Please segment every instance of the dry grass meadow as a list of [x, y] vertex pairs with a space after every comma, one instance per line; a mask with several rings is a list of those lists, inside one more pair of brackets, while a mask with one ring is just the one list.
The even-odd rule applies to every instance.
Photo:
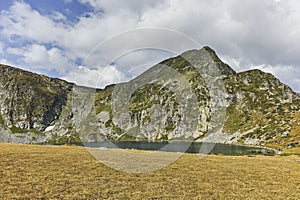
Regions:
[[287, 156], [232, 156], [210, 155], [201, 159], [195, 154], [185, 154], [172, 164], [158, 171], [146, 173], [126, 173], [109, 168], [92, 157], [84, 147], [64, 146], [44, 146], [26, 145], [0, 144], [0, 199], [300, 199], [300, 157], [295, 155]]

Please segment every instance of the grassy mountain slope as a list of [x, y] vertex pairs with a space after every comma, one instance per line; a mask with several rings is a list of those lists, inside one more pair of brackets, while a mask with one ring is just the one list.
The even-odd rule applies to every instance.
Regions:
[[95, 90], [76, 86], [67, 82], [28, 72], [0, 64], [0, 140], [8, 142], [62, 142], [79, 141], [79, 137], [85, 141], [100, 141], [106, 138], [113, 140], [139, 140], [152, 141], [175, 140], [179, 139], [228, 143], [263, 145], [279, 148], [290, 148], [300, 146], [300, 96], [272, 75], [258, 70], [253, 70], [237, 73], [219, 59], [215, 52], [207, 46], [199, 50], [190, 50], [176, 57], [168, 59], [154, 66], [130, 82], [108, 86], [104, 89]]

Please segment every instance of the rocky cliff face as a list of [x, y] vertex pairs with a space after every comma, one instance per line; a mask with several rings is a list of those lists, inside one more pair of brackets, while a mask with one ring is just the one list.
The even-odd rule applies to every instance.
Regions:
[[[11, 133], [12, 134], [24, 133], [38, 134], [42, 135], [46, 128], [52, 125], [55, 120], [60, 118], [63, 107], [67, 104], [68, 96], [72, 89], [72, 84], [62, 80], [51, 78], [3, 65], [0, 65], [0, 120], [2, 128]], [[23, 138], [27, 138], [25, 134]]]
[[258, 70], [254, 70], [237, 73], [219, 59], [213, 50], [208, 47], [204, 47], [199, 50], [190, 50], [176, 57], [168, 59], [154, 66], [130, 82], [108, 86], [104, 89], [98, 90], [77, 86], [58, 79], [54, 79], [2, 65], [0, 67], [0, 140], [10, 142], [73, 142], [82, 140], [91, 142], [100, 141], [106, 138], [113, 140], [161, 141], [166, 140], [190, 140], [229, 143], [234, 143], [289, 147], [299, 146], [300, 136], [300, 96], [292, 91], [289, 87], [283, 84], [272, 75]]
[[[107, 116], [101, 126], [107, 128], [111, 128], [106, 135], [109, 139], [133, 139], [153, 141], [158, 140], [168, 140], [187, 139], [196, 140], [211, 132], [215, 129], [220, 129], [225, 116], [220, 116], [220, 113], [226, 114], [225, 110], [227, 105], [225, 98], [226, 94], [225, 86], [222, 81], [224, 77], [236, 74], [231, 68], [220, 60], [212, 49], [205, 47], [200, 50], [194, 50], [188, 51], [177, 57], [168, 59], [158, 64], [131, 81], [127, 83], [115, 85], [111, 93], [107, 94], [106, 90], [99, 91], [96, 95], [97, 116]], [[104, 111], [101, 107], [105, 107]], [[218, 120], [221, 122], [219, 125]]]

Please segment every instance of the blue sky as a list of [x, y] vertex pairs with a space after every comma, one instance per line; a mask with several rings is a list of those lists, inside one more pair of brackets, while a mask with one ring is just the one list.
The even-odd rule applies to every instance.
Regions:
[[[93, 11], [93, 7], [88, 4], [79, 3], [78, 1], [74, 0], [44, 0], [43, 1], [39, 0], [27, 0], [23, 2], [31, 6], [31, 8], [45, 15], [49, 15], [53, 12], [59, 12], [66, 16], [69, 21], [73, 22], [77, 22], [78, 20], [78, 16], [84, 15], [85, 13]], [[9, 1], [5, 1], [1, 2], [0, 9], [3, 10], [7, 10], [17, 1], [7, 0]]]
[[245, 0], [241, 4], [239, 0], [210, 1], [192, 0], [187, 1], [173, 0], [142, 0], [138, 1], [130, 0], [119, 1], [115, 0], [106, 1], [102, 0], [18, 0], [16, 1], [2, 1], [0, 7], [0, 63], [7, 64], [35, 72], [61, 78], [85, 85], [101, 87], [108, 84], [125, 81], [141, 73], [154, 64], [166, 58], [192, 48], [199, 48], [203, 45], [211, 46], [221, 58], [237, 71], [242, 71], [255, 68], [272, 73], [283, 82], [289, 85], [295, 90], [300, 92], [300, 19], [300, 4], [298, 0], [275, 1]]

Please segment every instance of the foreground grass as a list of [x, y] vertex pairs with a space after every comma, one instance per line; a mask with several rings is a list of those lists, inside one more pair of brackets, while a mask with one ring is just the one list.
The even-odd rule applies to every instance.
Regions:
[[210, 155], [200, 159], [198, 155], [192, 154], [186, 154], [166, 168], [153, 172], [136, 174], [121, 172], [107, 167], [92, 157], [84, 147], [59, 146], [45, 146], [0, 144], [0, 199], [300, 199], [300, 156], [254, 156], [256, 157]]
[[293, 155], [291, 154], [298, 155], [300, 156], [300, 147], [295, 147], [297, 148], [284, 149], [283, 153], [287, 154], [288, 155]]

